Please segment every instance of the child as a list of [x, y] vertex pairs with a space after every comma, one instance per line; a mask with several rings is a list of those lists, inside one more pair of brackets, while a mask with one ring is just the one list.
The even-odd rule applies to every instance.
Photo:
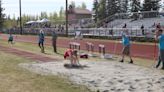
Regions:
[[[132, 65], [133, 61], [130, 54], [130, 40], [128, 36], [128, 31], [126, 30], [125, 29], [122, 35], [122, 42], [123, 46], [122, 53], [122, 60], [121, 58], [120, 62], [124, 62], [124, 57], [126, 56], [124, 55], [129, 56], [130, 60], [129, 64], [130, 62]], [[126, 29], [126, 26], [125, 27]]]
[[10, 34], [8, 39], [8, 43], [14, 44], [13, 43], [13, 38], [12, 34]]
[[40, 30], [39, 36], [39, 40], [38, 45], [41, 49], [41, 52], [44, 53], [44, 34], [43, 30]]
[[158, 26], [157, 25], [157, 30], [155, 36], [155, 40], [159, 41], [159, 53], [158, 62], [156, 66], [157, 69], [160, 65], [160, 64], [162, 60], [162, 68], [160, 68], [164, 70], [164, 37], [163, 30]]
[[65, 51], [64, 56], [65, 59], [69, 59], [71, 63], [72, 66], [75, 66], [73, 65], [77, 66], [79, 64], [78, 59], [77, 50], [76, 50], [69, 49]]

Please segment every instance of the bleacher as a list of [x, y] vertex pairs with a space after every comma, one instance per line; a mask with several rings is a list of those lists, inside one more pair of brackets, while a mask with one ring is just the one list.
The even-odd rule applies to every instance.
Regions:
[[125, 22], [119, 25], [114, 26], [115, 28], [119, 28], [123, 27], [123, 26], [126, 22], [127, 26], [127, 28], [140, 28], [143, 24], [145, 28], [152, 28], [154, 26], [154, 22], [156, 24], [160, 23], [162, 26], [164, 23], [164, 18], [142, 18], [144, 19], [140, 19], [133, 21], [126, 21], [129, 19], [123, 19], [119, 21], [123, 21]]
[[164, 18], [162, 17], [160, 16], [162, 16], [160, 12], [156, 11], [147, 11], [143, 12], [139, 12], [125, 13], [118, 13], [110, 16], [100, 21], [96, 24], [97, 23], [93, 24], [91, 24], [97, 26], [98, 24], [98, 27], [116, 28], [122, 28], [125, 23], [126, 23], [128, 28], [138, 27], [140, 28], [142, 24], [143, 24], [145, 28], [151, 28], [154, 24], [154, 23], [156, 24], [161, 23], [159, 24], [164, 24], [163, 22]]

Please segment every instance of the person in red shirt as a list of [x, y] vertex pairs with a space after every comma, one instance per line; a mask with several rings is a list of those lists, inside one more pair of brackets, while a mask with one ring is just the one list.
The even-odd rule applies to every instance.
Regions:
[[78, 59], [78, 57], [77, 52], [79, 51], [75, 50], [69, 49], [65, 51], [64, 55], [64, 59], [66, 59], [70, 60], [72, 66], [73, 65], [78, 65], [79, 64]]

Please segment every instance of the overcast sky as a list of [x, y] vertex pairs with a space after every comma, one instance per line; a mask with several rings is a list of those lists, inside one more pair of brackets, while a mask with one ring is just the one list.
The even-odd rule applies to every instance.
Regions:
[[[41, 11], [47, 11], [48, 13], [56, 11], [58, 12], [59, 11], [61, 6], [63, 6], [65, 9], [65, 1], [67, 0], [22, 0], [22, 14], [26, 14], [33, 15], [40, 14]], [[19, 16], [19, 0], [2, 0], [2, 7], [5, 8], [4, 14], [5, 13], [7, 15], [13, 16], [15, 15], [16, 17]], [[71, 1], [75, 1], [75, 2], [78, 7], [79, 4], [80, 6], [82, 2], [85, 2], [87, 6], [87, 7], [90, 11], [92, 9], [93, 1], [94, 0], [68, 0], [69, 4]]]

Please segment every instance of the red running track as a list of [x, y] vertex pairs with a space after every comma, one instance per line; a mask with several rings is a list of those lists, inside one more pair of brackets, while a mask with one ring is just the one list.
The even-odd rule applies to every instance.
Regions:
[[[122, 49], [122, 44], [117, 42], [117, 43], [113, 41], [107, 41], [99, 40], [87, 39], [79, 40], [79, 41], [71, 39], [72, 38], [59, 38], [57, 41], [57, 45], [58, 47], [69, 48], [69, 42], [77, 42], [81, 44], [81, 48], [82, 50], [86, 50], [86, 42], [90, 42], [94, 44], [95, 51], [98, 51], [98, 45], [101, 44], [105, 45], [106, 49], [106, 53], [116, 54], [120, 54]], [[154, 54], [156, 58], [157, 56], [158, 49], [157, 46], [148, 44], [140, 44], [132, 43], [131, 48], [131, 53], [133, 57], [137, 57], [149, 59], [154, 59]], [[37, 36], [25, 35], [18, 35], [13, 37], [15, 38], [15, 41], [21, 42], [25, 42], [36, 43], [38, 42], [38, 38]], [[46, 37], [45, 42], [46, 45], [51, 45], [52, 41], [51, 43], [51, 37]], [[7, 35], [3, 34], [1, 34], [2, 39], [6, 39], [5, 40], [9, 37]]]

